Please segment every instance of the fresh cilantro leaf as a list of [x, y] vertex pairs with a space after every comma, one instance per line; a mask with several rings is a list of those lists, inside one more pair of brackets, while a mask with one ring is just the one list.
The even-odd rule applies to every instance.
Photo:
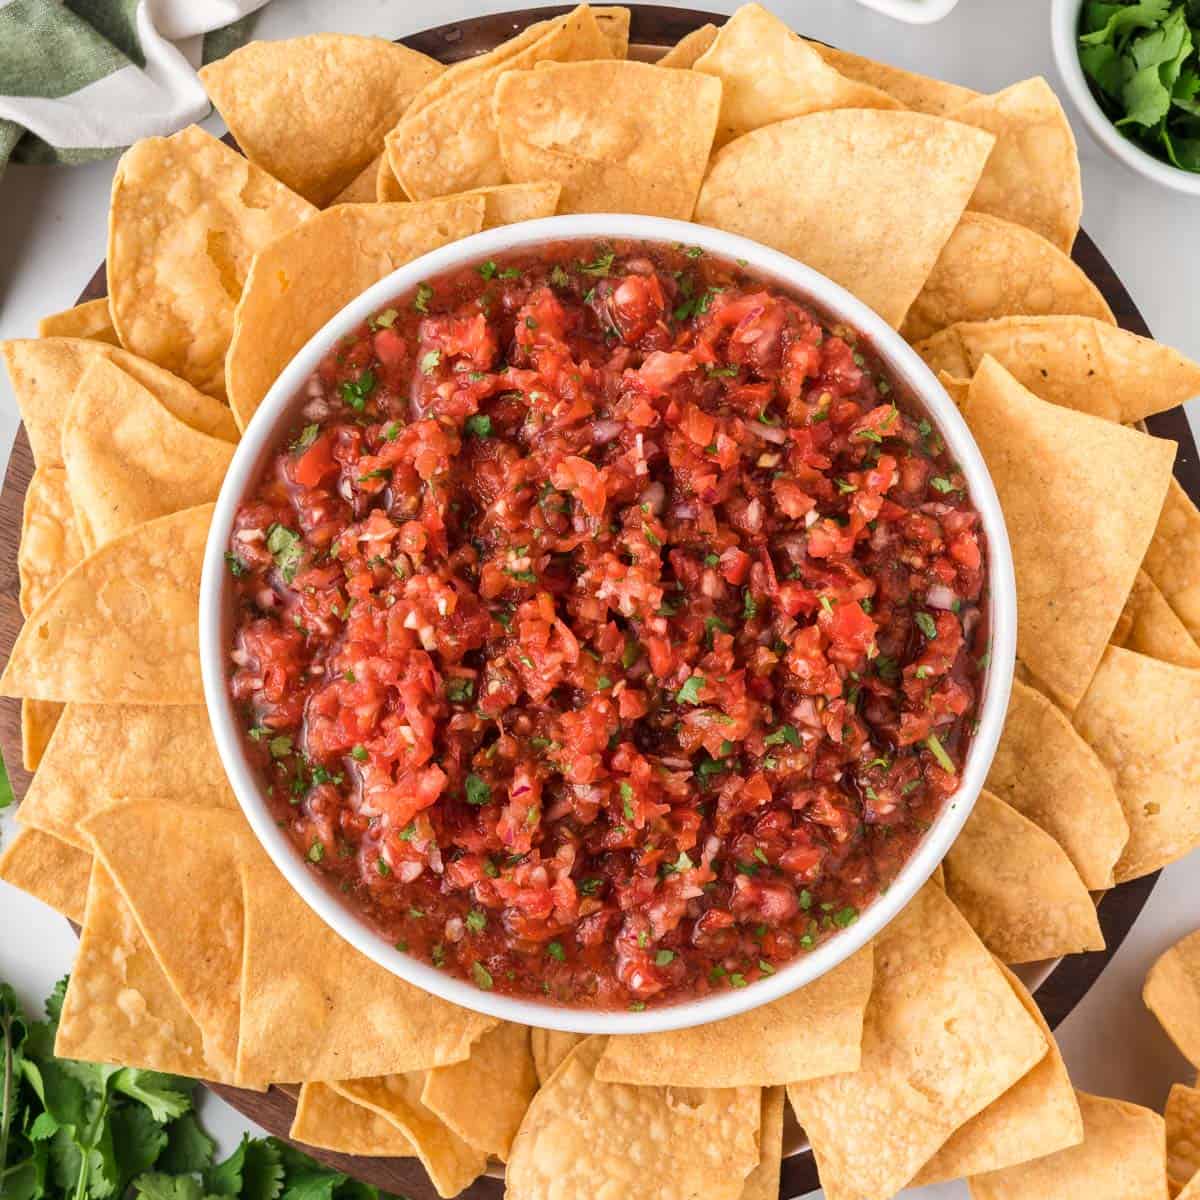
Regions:
[[343, 382], [340, 386], [340, 391], [344, 402], [354, 411], [360, 412], [364, 410], [366, 401], [374, 388], [376, 380], [373, 372], [368, 368], [361, 373], [357, 380]]
[[467, 775], [464, 786], [466, 799], [469, 804], [476, 806], [481, 806], [490, 802], [491, 798], [491, 789], [485, 780], [477, 774], [472, 773]]
[[166, 1128], [167, 1143], [156, 1165], [162, 1170], [172, 1174], [183, 1174], [204, 1171], [212, 1165], [215, 1145], [213, 1141], [203, 1130], [194, 1114], [189, 1112], [171, 1122]]
[[579, 264], [579, 271], [584, 274], [605, 277], [609, 275], [614, 264], [615, 256], [614, 251], [608, 250], [598, 255], [591, 263]]
[[1167, 16], [1172, 0], [1142, 0], [1141, 3], [1130, 5], [1089, 5], [1093, 20], [1098, 9], [1107, 10], [1107, 19], [1102, 26], [1081, 36], [1080, 42], [1087, 45], [1118, 41], [1139, 29], [1153, 28]]
[[117, 1193], [121, 1193], [133, 1178], [154, 1166], [167, 1144], [167, 1133], [148, 1108], [138, 1103], [114, 1108], [111, 1115], [112, 1150], [118, 1173]]
[[493, 430], [491, 417], [483, 414], [475, 414], [468, 418], [465, 424], [465, 430], [468, 436], [484, 439], [491, 437]]
[[205, 1194], [198, 1179], [188, 1175], [173, 1175], [157, 1172], [149, 1172], [141, 1175], [133, 1181], [136, 1196], [148, 1200], [204, 1200]]
[[0, 811], [14, 805], [15, 797], [4, 759], [0, 754]]
[[286, 583], [291, 583], [301, 562], [302, 554], [301, 540], [299, 534], [276, 522], [267, 529], [267, 548], [272, 555], [282, 577]]
[[122, 1068], [111, 1078], [111, 1089], [137, 1100], [148, 1108], [156, 1121], [163, 1123], [181, 1116], [191, 1108], [191, 1099], [189, 1094], [177, 1088], [179, 1081], [175, 1077], [152, 1071], [133, 1068]]

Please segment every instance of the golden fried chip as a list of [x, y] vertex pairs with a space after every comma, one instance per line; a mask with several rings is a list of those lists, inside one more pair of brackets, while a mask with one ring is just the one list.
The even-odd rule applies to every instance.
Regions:
[[632, 14], [629, 8], [622, 6], [592, 6], [591, 11], [599, 29], [604, 38], [612, 58], [625, 59], [628, 53]]
[[1109, 770], [1130, 827], [1130, 838], [1115, 869], [1116, 883], [1143, 876], [1182, 857], [1200, 843], [1200, 755], [1196, 751], [1196, 731], [1200, 726], [1200, 670], [1183, 668], [1116, 647], [1109, 647], [1089, 688], [1074, 714], [1074, 724]]
[[1143, 991], [1143, 1000], [1183, 1055], [1195, 1066], [1200, 1067], [1200, 930], [1186, 936], [1162, 954], [1148, 972]]
[[1186, 1186], [1200, 1171], [1200, 1090], [1175, 1083], [1170, 1091], [1164, 1115], [1166, 1128], [1168, 1181], [1173, 1192]]
[[697, 204], [695, 220], [762, 241], [827, 274], [894, 325], [899, 324], [917, 296], [959, 220], [984, 167], [994, 139], [982, 131], [922, 114], [873, 110], [838, 110], [796, 118], [759, 129], [727, 145], [714, 157]]
[[456, 66], [423, 90], [385, 140], [392, 171], [410, 198], [423, 199], [506, 182], [491, 104], [493, 90], [502, 71], [530, 69], [540, 61], [580, 61], [611, 58], [613, 50], [588, 7], [583, 4], [566, 16], [532, 28], [489, 53]]
[[213, 507], [210, 503], [143, 524], [110, 542], [74, 568], [27, 619], [15, 643], [0, 682], [0, 695], [66, 702], [120, 704], [195, 704], [203, 701], [199, 662], [197, 605], [202, 558]]
[[911, 72], [811, 40], [810, 45], [821, 55], [822, 59], [846, 77], [889, 93], [905, 108], [935, 116], [950, 116], [953, 112], [977, 97], [979, 93], [965, 87]]
[[390, 203], [407, 202], [409, 198], [397, 179], [391, 168], [388, 157], [385, 152], [376, 162], [376, 170], [374, 184], [374, 201], [381, 203]]
[[1018, 656], [1064, 708], [1073, 709], [1085, 691], [1118, 619], [1152, 535], [1171, 476], [1175, 443], [1039, 400], [993, 360], [985, 359], [972, 381], [964, 415], [986, 461], [1003, 509], [1013, 553], [1018, 597]]
[[656, 61], [656, 65], [666, 68], [681, 69], [690, 69], [712, 45], [719, 33], [717, 26], [706, 23], [685, 36]]
[[1167, 1188], [1164, 1160], [1164, 1120], [1156, 1113], [1128, 1102], [1103, 1098], [1077, 1092], [1084, 1128], [1084, 1140], [1080, 1144], [1037, 1160], [970, 1178], [971, 1200], [1091, 1200], [1166, 1200]]
[[995, 94], [975, 98], [951, 114], [952, 119], [984, 129], [996, 136], [996, 144], [970, 203], [970, 208], [1028, 227], [1068, 254], [1078, 232], [1082, 205], [1082, 185], [1077, 148], [1070, 124], [1059, 100], [1044, 78], [1035, 77], [1011, 86]]
[[70, 570], [83, 559], [84, 553], [69, 492], [66, 470], [60, 467], [37, 467], [25, 492], [22, 534], [18, 552], [18, 571], [20, 582], [20, 610], [27, 618]]
[[279, 373], [315, 332], [354, 297], [398, 267], [430, 251], [480, 230], [486, 201], [475, 197], [416, 204], [343, 205], [328, 209], [278, 239], [256, 256], [237, 307], [226, 369], [226, 379], [230, 402], [240, 427], [244, 429]]
[[1114, 867], [1129, 837], [1129, 828], [1107, 769], [1073, 727], [1068, 717], [1038, 690], [1015, 680], [1001, 739], [987, 778], [988, 789], [1046, 832], [1062, 847], [1089, 891], [1112, 887]]
[[107, 263], [111, 313], [123, 346], [186, 379], [201, 391], [216, 397], [224, 396], [224, 360], [233, 328], [234, 310], [255, 253], [317, 211], [274, 178], [194, 125], [169, 138], [141, 139], [122, 156], [113, 183]]
[[1105, 946], [1095, 907], [1085, 885], [1061, 846], [1047, 833], [1002, 800], [985, 790], [980, 793], [970, 817], [944, 860], [947, 893], [987, 946], [1004, 963], [1025, 963], [1101, 949]]
[[78, 924], [83, 922], [92, 862], [92, 855], [37, 829], [27, 828], [11, 839], [0, 855], [0, 879], [29, 894]]
[[474, 1045], [467, 1060], [427, 1071], [420, 1097], [421, 1103], [438, 1117], [452, 1131], [474, 1148], [506, 1162], [514, 1138], [538, 1084], [530, 1043], [530, 1028], [502, 1021], [496, 1028], [484, 1033]]
[[[382, 165], [387, 162], [385, 156], [381, 151], [360, 171], [350, 183], [331, 200], [328, 207], [351, 203], [374, 203], [377, 199], [376, 188]], [[407, 198], [400, 195], [400, 199]]]
[[303, 902], [277, 870], [264, 862], [260, 867], [244, 868], [245, 946], [241, 1004], [242, 1017], [238, 1055], [239, 1078], [296, 1081], [356, 1078], [379, 1072], [419, 1071], [467, 1059], [476, 1040], [497, 1021], [456, 1007], [421, 991], [368, 960], [340, 938]]
[[1200, 512], [1179, 483], [1172, 480], [1143, 566], [1193, 637], [1200, 638]]
[[780, 1193], [784, 1113], [786, 1092], [783, 1087], [763, 1088], [759, 1142], [760, 1148], [759, 1163], [745, 1180], [740, 1200], [778, 1200]]
[[1110, 308], [1092, 281], [1065, 253], [1028, 228], [979, 212], [968, 212], [950, 236], [900, 327], [904, 338], [915, 343], [957, 322], [974, 322], [1009, 316], [1078, 315], [1116, 324]]
[[715, 144], [719, 146], [750, 131], [784, 119], [832, 109], [900, 109], [900, 103], [884, 91], [841, 75], [782, 21], [755, 2], [740, 6], [720, 29], [713, 44], [692, 67], [694, 71], [716, 77], [722, 84], [720, 115]]
[[1200, 667], [1200, 647], [1145, 571], [1140, 570], [1111, 640], [1113, 644], [1153, 658], [1191, 668]]
[[248, 159], [317, 207], [327, 205], [377, 152], [387, 131], [398, 121], [417, 92], [446, 69], [432, 58], [386, 39], [337, 33], [320, 33], [276, 41], [253, 41], [199, 70], [200, 80]]
[[811, 983], [775, 1001], [715, 1023], [661, 1033], [610, 1037], [596, 1070], [597, 1080], [647, 1085], [666, 1084], [712, 1087], [770, 1086], [855, 1070], [859, 1064], [864, 1014], [871, 991], [873, 965], [870, 945]]
[[312, 1146], [340, 1153], [369, 1157], [411, 1157], [415, 1154], [410, 1140], [393, 1124], [374, 1112], [341, 1095], [326, 1083], [306, 1082], [301, 1088], [289, 1137]]
[[[562, 186], [559, 208], [564, 212], [622, 211], [690, 219], [711, 150], [721, 96], [721, 84], [694, 72], [672, 71], [641, 62], [607, 60], [595, 62], [544, 64], [532, 71], [507, 72], [495, 88], [494, 111], [505, 170], [510, 179], [523, 182], [553, 180]], [[664, 142], [662, 129], [670, 128], [671, 137]]]
[[969, 380], [986, 355], [994, 358], [1025, 387], [1044, 400], [1127, 424], [1184, 403], [1200, 393], [1200, 366], [1167, 346], [1093, 318], [1073, 316], [1008, 317], [953, 325], [914, 346], [932, 369]]
[[1175, 1200], [1200, 1200], [1200, 1172], [1192, 1178], [1190, 1183], [1179, 1193]]
[[465, 197], [481, 196], [485, 203], [483, 228], [488, 229], [510, 224], [552, 216], [557, 210], [561, 188], [558, 183], [551, 181], [533, 181], [482, 188], [464, 193]]
[[994, 1102], [957, 1130], [911, 1182], [917, 1187], [997, 1170], [1048, 1155], [1081, 1143], [1084, 1135], [1080, 1109], [1062, 1056], [1038, 1005], [1020, 980], [1004, 966], [1000, 967], [1028, 1014], [1037, 1022], [1050, 1049], [1044, 1058]]
[[38, 325], [38, 336], [42, 338], [53, 337], [67, 337], [98, 340], [118, 347], [119, 341], [112, 325], [107, 297], [82, 303], [64, 311], [42, 318]]
[[39, 767], [47, 747], [65, 707], [57, 702], [32, 700], [26, 698], [21, 701], [22, 764], [27, 772], [35, 772]]
[[107, 359], [147, 388], [174, 416], [193, 429], [230, 442], [238, 441], [238, 429], [228, 408], [171, 373], [139, 357], [105, 343], [74, 338], [51, 338], [43, 339], [19, 339], [0, 343], [0, 353], [4, 358], [37, 466], [62, 466], [61, 430], [69, 402], [86, 368], [99, 359]]
[[112, 363], [99, 358], [86, 369], [68, 409], [63, 427], [62, 444], [73, 508], [84, 550], [88, 554], [138, 525], [200, 503], [215, 501], [235, 449], [230, 443], [198, 432], [177, 419], [143, 386]]
[[539, 1085], [544, 1086], [550, 1077], [575, 1046], [584, 1040], [584, 1035], [537, 1028], [531, 1030], [531, 1048]]
[[515, 1141], [505, 1177], [508, 1200], [590, 1200], [602, 1185], [610, 1196], [637, 1196], [641, 1200], [673, 1200], [692, 1196], [713, 1200], [739, 1200], [746, 1179], [759, 1163], [760, 1092], [758, 1088], [717, 1089], [634, 1086], [597, 1081], [595, 1069], [604, 1049], [604, 1038], [591, 1037], [577, 1046], [533, 1100]]
[[89, 851], [92, 843], [78, 827], [107, 803], [107, 795], [158, 797], [165, 801], [190, 803], [200, 807], [236, 808], [236, 800], [228, 787], [211, 732], [206, 709], [201, 705], [111, 705], [67, 704], [40, 767], [21, 805], [21, 821]]
[[994, 1102], [1046, 1055], [1049, 1046], [1036, 1021], [1027, 1013], [995, 961], [941, 889], [927, 884], [875, 940], [875, 982], [865, 1022], [861, 1066], [857, 1072], [794, 1084], [786, 1089], [796, 1117], [810, 1138], [827, 1200], [883, 1200], [899, 1191], [960, 1126]]

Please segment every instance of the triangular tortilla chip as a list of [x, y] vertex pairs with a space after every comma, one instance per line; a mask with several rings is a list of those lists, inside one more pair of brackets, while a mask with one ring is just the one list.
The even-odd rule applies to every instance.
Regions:
[[1059, 100], [1044, 78], [1035, 76], [994, 94], [977, 97], [952, 113], [951, 118], [995, 134], [996, 145], [970, 203], [970, 208], [1028, 227], [1068, 254], [1078, 232], [1082, 205], [1082, 183], [1077, 148], [1070, 124]]
[[1193, 637], [1200, 638], [1200, 512], [1179, 483], [1172, 479], [1152, 540], [1144, 560], [1144, 568]]
[[56, 337], [68, 337], [99, 340], [118, 347], [119, 341], [111, 321], [107, 297], [82, 303], [64, 311], [42, 318], [37, 326], [39, 338]]
[[1153, 658], [1191, 668], [1200, 667], [1200, 647], [1145, 571], [1140, 570], [1111, 640], [1113, 644]]
[[854, 1070], [859, 1065], [863, 1017], [871, 991], [874, 960], [869, 945], [820, 978], [778, 1000], [721, 1021], [663, 1033], [610, 1037], [595, 1076], [604, 1081], [636, 1084], [720, 1087], [776, 1085]]
[[37, 829], [23, 830], [9, 841], [0, 857], [0, 879], [29, 894], [78, 924], [83, 922], [92, 862], [92, 855]]
[[66, 470], [60, 467], [37, 467], [26, 489], [21, 539], [18, 552], [18, 571], [20, 582], [20, 610], [27, 618], [73, 567], [83, 560], [84, 551], [69, 492]]
[[732, 142], [715, 155], [697, 203], [695, 220], [762, 241], [829, 275], [897, 327], [925, 283], [979, 179], [994, 140], [984, 132], [923, 114], [874, 110], [838, 110], [796, 118], [759, 129]]
[[760, 1162], [745, 1180], [740, 1200], [778, 1200], [780, 1193], [784, 1115], [786, 1093], [784, 1087], [763, 1088], [760, 1133]]
[[409, 1139], [394, 1125], [376, 1113], [341, 1095], [326, 1083], [308, 1082], [301, 1087], [294, 1118], [289, 1133], [291, 1139], [338, 1153], [375, 1157], [412, 1157], [415, 1153]]
[[985, 359], [972, 382], [964, 414], [987, 464], [1003, 508], [1014, 560], [1018, 601], [1018, 656], [1063, 706], [1072, 710], [1084, 693], [1118, 619], [1151, 536], [1169, 483], [1176, 444], [1037, 399], [992, 359]]
[[1196, 746], [1196, 732], [1200, 727], [1200, 670], [1183, 668], [1116, 647], [1109, 647], [1089, 688], [1073, 716], [1076, 727], [1109, 769], [1130, 826], [1130, 838], [1115, 869], [1116, 883], [1143, 876], [1181, 858], [1200, 843], [1200, 758]]
[[329, 208], [340, 204], [359, 203], [374, 203], [376, 199], [376, 183], [382, 164], [386, 162], [385, 156], [381, 151], [361, 170], [349, 184], [330, 201]]
[[561, 189], [558, 183], [551, 181], [534, 181], [481, 188], [461, 194], [465, 197], [481, 196], [485, 203], [483, 228], [488, 229], [519, 222], [553, 216], [557, 210]]
[[1107, 769], [1073, 727], [1068, 717], [1043, 694], [1019, 681], [1015, 681], [1002, 735], [987, 778], [988, 789], [1050, 835], [1063, 849], [1089, 890], [1101, 890], [1112, 886], [1114, 867], [1128, 839], [1129, 828]]
[[969, 380], [986, 355], [994, 358], [1025, 387], [1044, 400], [1128, 425], [1183, 403], [1200, 394], [1200, 366], [1163, 344], [1092, 318], [1072, 316], [1044, 316], [1036, 317], [1006, 317], [988, 321], [956, 323], [913, 347], [931, 367]]
[[116, 537], [147, 521], [216, 499], [235, 448], [230, 443], [195, 431], [173, 416], [147, 389], [111, 362], [100, 359], [86, 369], [69, 406], [63, 429], [63, 454], [74, 513], [85, 552], [89, 554]]
[[750, 131], [781, 120], [830, 109], [898, 109], [902, 106], [890, 94], [842, 75], [781, 20], [755, 2], [741, 5], [721, 28], [713, 44], [694, 65], [694, 71], [713, 76], [722, 82], [720, 113], [716, 142], [718, 147]]
[[38, 467], [62, 466], [61, 432], [68, 405], [86, 368], [98, 359], [107, 359], [147, 388], [163, 406], [189, 427], [229, 442], [238, 441], [237, 426], [228, 408], [171, 373], [142, 358], [105, 343], [75, 338], [51, 338], [43, 339], [18, 339], [0, 343], [0, 348]]
[[790, 1085], [787, 1093], [798, 1120], [810, 1138], [827, 1200], [862, 1200], [863, 1196], [887, 1198], [899, 1191], [958, 1128], [995, 1101], [1046, 1055], [1049, 1046], [1037, 1022], [1027, 1013], [998, 966], [940, 888], [927, 884], [875, 940], [875, 983], [865, 1020], [861, 1068], [856, 1072]]
[[388, 203], [407, 202], [409, 198], [393, 172], [387, 155], [385, 152], [376, 162], [376, 170], [374, 182], [374, 201], [381, 203]]
[[1200, 930], [1188, 935], [1166, 950], [1154, 963], [1147, 975], [1143, 991], [1143, 1000], [1183, 1056], [1194, 1066], [1200, 1068]]
[[0, 683], [1, 695], [67, 702], [123, 704], [195, 704], [203, 701], [199, 661], [198, 598], [203, 550], [214, 506], [204, 505], [149, 522], [116, 539], [76, 566], [27, 619], [14, 645]]
[[897, 99], [903, 107], [935, 116], [949, 116], [956, 110], [977, 97], [979, 93], [965, 87], [911, 72], [814, 41], [808, 42], [825, 61], [845, 76], [888, 93]]
[[253, 41], [200, 70], [200, 80], [248, 159], [319, 208], [329, 202], [377, 152], [387, 131], [398, 121], [417, 92], [446, 69], [432, 58], [382, 38], [336, 33], [320, 33], [276, 41]]
[[1062, 251], [1028, 228], [982, 213], [968, 212], [951, 235], [902, 323], [901, 332], [909, 342], [918, 342], [951, 325], [1010, 316], [1078, 315], [1116, 324], [1105, 298], [1084, 272]]
[[666, 68], [677, 69], [690, 69], [711, 46], [719, 33], [718, 26], [706, 23], [683, 37], [660, 58], [656, 60], [656, 65]]
[[112, 318], [124, 347], [172, 371], [213, 397], [224, 396], [224, 359], [232, 331], [234, 309], [255, 253], [316, 211], [305, 199], [194, 125], [168, 138], [155, 137], [139, 140], [121, 157], [114, 179], [110, 215], [107, 268]]
[[537, 1028], [533, 1028], [531, 1036], [531, 1046], [539, 1085], [544, 1085], [550, 1077], [574, 1047], [584, 1040], [585, 1035]]
[[598, 27], [606, 42], [612, 57], [620, 59], [626, 58], [628, 54], [632, 17], [632, 11], [626, 6], [593, 6], [591, 10]]
[[25, 770], [31, 773], [37, 771], [65, 706], [56, 702], [25, 699], [21, 700], [21, 720], [22, 760]]
[[341, 205], [327, 210], [282, 236], [256, 255], [237, 307], [226, 370], [229, 399], [240, 426], [245, 428], [280, 371], [323, 324], [362, 291], [400, 266], [432, 250], [479, 231], [486, 202], [476, 197], [415, 204]]
[[1200, 1172], [1200, 1090], [1176, 1083], [1170, 1090], [1164, 1114], [1166, 1128], [1168, 1180], [1172, 1190], [1181, 1189]]

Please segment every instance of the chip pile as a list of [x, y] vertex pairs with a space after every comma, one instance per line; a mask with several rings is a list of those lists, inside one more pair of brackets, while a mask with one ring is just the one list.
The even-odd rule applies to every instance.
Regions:
[[[778, 1194], [786, 1099], [812, 1146], [830, 1200], [884, 1200], [906, 1186], [968, 1176], [974, 1198], [1127, 1197], [1200, 1196], [1200, 1093], [1177, 1086], [1163, 1118], [1138, 1106], [1076, 1092], [1039, 1010], [1009, 967], [1104, 946], [1091, 893], [1149, 874], [1200, 845], [1200, 512], [1171, 476], [1176, 447], [1134, 426], [1200, 392], [1200, 368], [1168, 348], [1118, 329], [1102, 295], [1069, 257], [1082, 206], [1076, 148], [1060, 104], [1041, 78], [987, 96], [804, 41], [756, 3], [688, 36], [657, 65], [628, 58], [629, 11], [582, 6], [450, 68], [386, 41], [327, 34], [248, 46], [201, 73], [246, 157], [195, 129], [135, 144], [117, 170], [110, 214], [109, 297], [45, 319], [36, 338], [0, 345], [34, 454], [18, 565], [25, 622], [0, 684], [22, 703], [25, 765], [36, 772], [0, 873], [84, 927], [59, 1027], [57, 1053], [251, 1086], [303, 1082], [292, 1135], [331, 1151], [418, 1158], [440, 1194], [452, 1197], [499, 1160], [514, 1200], [622, 1195], [758, 1200]], [[1013, 544], [1019, 596], [1018, 684], [987, 788], [943, 868], [872, 945], [803, 991], [720, 1024], [661, 1035], [586, 1038], [505, 1024], [431, 998], [355, 953], [307, 909], [258, 848], [224, 779], [202, 702], [196, 603], [204, 538], [233, 446], [281, 367], [335, 311], [394, 267], [482, 228], [559, 212], [638, 212], [687, 218], [753, 237], [825, 271], [899, 328], [957, 399], [991, 469]], [[1200, 1066], [1200, 933], [1164, 954], [1147, 979], [1146, 1001], [1192, 1065]]]

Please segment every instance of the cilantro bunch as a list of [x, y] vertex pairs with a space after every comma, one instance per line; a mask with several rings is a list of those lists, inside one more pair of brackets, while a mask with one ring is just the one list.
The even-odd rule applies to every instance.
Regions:
[[46, 1002], [46, 1021], [26, 1021], [10, 985], [0, 983], [0, 1195], [6, 1200], [326, 1200], [394, 1200], [327, 1168], [276, 1139], [244, 1139], [224, 1162], [214, 1163], [214, 1145], [197, 1120], [191, 1101], [195, 1081], [151, 1071], [56, 1058], [53, 1049], [66, 986], [64, 978]]
[[1200, 0], [1123, 0], [1116, 2], [1085, 0], [1081, 15], [1079, 49], [1080, 62], [1102, 108], [1122, 133], [1151, 154], [1187, 171], [1200, 172]]

